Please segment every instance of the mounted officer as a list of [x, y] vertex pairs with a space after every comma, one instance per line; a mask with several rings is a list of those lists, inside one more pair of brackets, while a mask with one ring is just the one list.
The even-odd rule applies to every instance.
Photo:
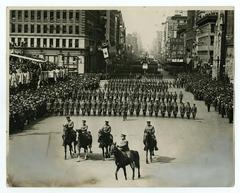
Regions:
[[[156, 137], [155, 134], [155, 130], [154, 126], [152, 126], [150, 121], [147, 121], [147, 126], [145, 128], [144, 133], [144, 137], [143, 141], [145, 145], [145, 142], [147, 133], [151, 134], [152, 137], [155, 142], [155, 150], [157, 151], [158, 150]], [[145, 148], [144, 149], [145, 151]]]

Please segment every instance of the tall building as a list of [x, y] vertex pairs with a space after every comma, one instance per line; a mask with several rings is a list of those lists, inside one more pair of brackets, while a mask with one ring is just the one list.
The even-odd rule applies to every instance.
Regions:
[[71, 70], [79, 71], [80, 73], [87, 72], [98, 72], [102, 63], [104, 62], [102, 53], [97, 48], [99, 44], [105, 37], [105, 24], [101, 17], [101, 11], [95, 10], [21, 10], [13, 9], [15, 10], [10, 10], [10, 41], [19, 46], [24, 42], [24, 46], [18, 47], [15, 49], [22, 49], [25, 55], [34, 55], [42, 58], [46, 60], [57, 64], [66, 66]]
[[197, 11], [196, 14], [196, 41], [197, 45], [196, 47], [196, 51], [198, 58], [198, 63], [202, 65], [209, 65], [209, 66], [213, 64], [214, 43], [215, 28], [217, 17], [217, 11]]
[[175, 16], [167, 17], [165, 24], [164, 33], [164, 57], [167, 63], [168, 62], [176, 62], [176, 59], [178, 62], [183, 59], [182, 58], [184, 53], [184, 39], [179, 37], [178, 36], [178, 31], [181, 26], [185, 26], [185, 25], [187, 22], [187, 18], [186, 16], [178, 15], [173, 15]]

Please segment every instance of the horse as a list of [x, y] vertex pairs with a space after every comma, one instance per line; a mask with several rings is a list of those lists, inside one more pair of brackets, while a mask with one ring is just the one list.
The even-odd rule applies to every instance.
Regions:
[[[98, 140], [100, 144], [99, 147], [102, 148], [102, 152], [103, 160], [106, 158], [110, 158], [110, 153], [109, 155], [110, 148], [113, 142], [113, 138], [111, 134], [106, 134], [102, 132], [99, 137], [99, 140]], [[106, 151], [106, 152], [104, 151], [105, 149]]]
[[69, 150], [71, 158], [73, 158], [73, 156], [72, 151], [74, 146], [74, 153], [76, 153], [76, 147], [77, 143], [76, 138], [76, 131], [68, 129], [64, 126], [65, 135], [61, 137], [63, 138], [63, 143], [65, 155], [65, 161], [67, 158], [67, 146], [69, 146]]
[[126, 166], [129, 165], [132, 169], [132, 180], [134, 180], [135, 174], [135, 166], [138, 170], [138, 178], [140, 178], [141, 177], [140, 172], [140, 159], [138, 151], [135, 151], [131, 150], [128, 152], [123, 152], [117, 148], [116, 143], [115, 143], [113, 144], [112, 144], [110, 149], [110, 153], [114, 155], [115, 159], [115, 163], [117, 167], [115, 173], [115, 177], [117, 181], [118, 179], [118, 175], [117, 175], [120, 168], [122, 168], [124, 172], [125, 180], [127, 180]]
[[152, 162], [152, 157], [154, 154], [154, 148], [156, 144], [156, 142], [154, 138], [153, 138], [151, 133], [147, 132], [145, 135], [144, 143], [145, 147], [144, 149], [146, 152], [146, 163], [149, 164], [148, 157], [148, 151], [150, 155], [150, 162]]
[[82, 132], [78, 130], [78, 144], [77, 142], [78, 148], [78, 162], [80, 162], [80, 154], [81, 148], [83, 148], [85, 153], [85, 160], [87, 160], [88, 156], [88, 148], [90, 149], [90, 153], [92, 153], [91, 149], [92, 145], [92, 137], [90, 133]]

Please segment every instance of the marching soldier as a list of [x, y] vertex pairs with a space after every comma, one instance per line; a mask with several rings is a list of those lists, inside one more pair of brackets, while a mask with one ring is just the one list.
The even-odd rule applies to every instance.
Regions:
[[103, 114], [103, 116], [106, 116], [107, 108], [107, 102], [105, 98], [102, 104]]
[[48, 116], [49, 115], [51, 114], [51, 103], [49, 99], [47, 102], [46, 108]]
[[183, 98], [183, 94], [182, 91], [180, 91], [179, 96], [180, 103], [182, 103]]
[[175, 103], [177, 100], [177, 94], [175, 90], [173, 97]]
[[[107, 110], [108, 110], [108, 115], [111, 116], [111, 113], [112, 113], [112, 102], [111, 102], [111, 99], [108, 100], [108, 102], [107, 102]], [[110, 95], [111, 96], [111, 94]], [[111, 98], [111, 97], [110, 98]]]
[[165, 101], [164, 103], [163, 101], [160, 107], [162, 116], [163, 117], [165, 117], [166, 109]]
[[123, 120], [124, 122], [127, 118], [128, 106], [126, 99], [123, 104]]
[[64, 112], [65, 116], [67, 116], [69, 112], [68, 111], [68, 101], [69, 100], [65, 99], [64, 104]]
[[172, 105], [170, 99], [168, 103], [167, 104], [167, 108], [166, 106], [167, 109], [169, 119], [171, 117], [172, 109]]
[[129, 106], [130, 115], [133, 116], [134, 108], [134, 104], [131, 100]]
[[117, 104], [116, 97], [113, 101], [112, 105], [114, 117], [115, 116], [117, 115]]
[[101, 116], [102, 112], [102, 103], [101, 99], [98, 99], [97, 102], [97, 106], [98, 116]]
[[157, 99], [154, 103], [154, 108], [155, 116], [157, 117], [158, 116], [159, 108], [159, 103]]
[[81, 101], [80, 102], [80, 107], [82, 112], [82, 116], [85, 116], [85, 101], [83, 100]]
[[183, 102], [181, 102], [180, 105], [180, 110], [181, 118], [184, 118], [185, 111], [185, 107]]
[[90, 116], [91, 114], [91, 99], [90, 99], [86, 101], [86, 107], [87, 115]]
[[197, 112], [197, 108], [195, 104], [193, 104], [192, 111], [191, 109], [192, 113], [193, 119], [195, 119]]
[[62, 100], [63, 99], [59, 99], [59, 107], [58, 105], [59, 109], [59, 113], [61, 117], [63, 114], [64, 108], [64, 104]]
[[146, 116], [147, 104], [146, 100], [144, 100], [142, 106], [143, 115]]
[[173, 114], [176, 119], [178, 112], [178, 107], [177, 102], [174, 102], [173, 107]]
[[97, 104], [96, 101], [96, 97], [94, 97], [94, 100], [92, 102], [92, 108], [93, 114], [95, 117], [96, 113], [96, 108]]
[[69, 107], [70, 115], [72, 116], [74, 113], [74, 104], [71, 98], [69, 100]]
[[139, 116], [141, 108], [141, 104], [138, 99], [137, 101], [136, 99], [135, 103], [134, 107], [135, 105], [136, 115]]
[[76, 99], [74, 105], [76, 115], [79, 115], [80, 108], [80, 104], [78, 99]]
[[59, 113], [58, 108], [59, 110], [58, 105], [58, 101], [59, 100], [55, 99], [53, 104], [54, 114], [57, 115], [58, 115], [58, 111]]
[[186, 112], [187, 118], [190, 119], [191, 111], [191, 107], [189, 102], [187, 102], [187, 104], [185, 108]]

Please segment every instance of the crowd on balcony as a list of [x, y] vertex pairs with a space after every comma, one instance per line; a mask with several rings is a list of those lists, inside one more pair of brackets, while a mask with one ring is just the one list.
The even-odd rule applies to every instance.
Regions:
[[223, 118], [226, 117], [229, 119], [229, 123], [233, 123], [233, 113], [234, 109], [233, 96], [233, 84], [228, 81], [227, 79], [221, 80], [212, 79], [211, 76], [204, 74], [206, 75], [199, 73], [182, 73], [177, 76], [176, 81], [181, 83], [185, 87], [186, 91], [193, 93], [195, 99], [200, 100], [204, 100], [207, 107], [207, 112], [211, 111], [211, 107], [213, 106], [215, 111], [217, 111]]

